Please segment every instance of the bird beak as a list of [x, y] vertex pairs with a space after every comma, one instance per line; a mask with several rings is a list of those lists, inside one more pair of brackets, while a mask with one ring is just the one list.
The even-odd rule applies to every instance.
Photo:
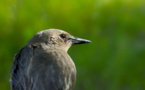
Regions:
[[91, 43], [91, 41], [89, 40], [78, 38], [77, 37], [72, 39], [71, 38], [72, 45], [76, 44], [80, 44]]

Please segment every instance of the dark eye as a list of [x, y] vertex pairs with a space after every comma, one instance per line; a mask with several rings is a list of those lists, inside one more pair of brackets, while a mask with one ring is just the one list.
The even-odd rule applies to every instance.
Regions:
[[66, 38], [66, 35], [64, 34], [60, 34], [61, 39], [62, 38]]

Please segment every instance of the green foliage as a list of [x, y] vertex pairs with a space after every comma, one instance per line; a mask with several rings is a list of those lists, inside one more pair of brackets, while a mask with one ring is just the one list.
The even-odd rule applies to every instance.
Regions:
[[144, 90], [145, 88], [145, 32], [145, 1], [141, 0], [67, 0], [69, 1], [63, 0], [1, 0], [0, 3], [0, 52], [0, 90], [9, 90], [10, 86], [9, 81], [10, 75], [9, 71], [15, 54], [20, 48], [24, 46], [31, 37], [37, 32], [41, 30], [52, 28], [56, 28], [60, 29], [65, 30], [73, 35], [91, 40], [93, 42], [90, 44], [73, 46], [69, 51], [70, 56], [72, 57], [76, 65], [77, 69], [77, 81], [74, 90]]

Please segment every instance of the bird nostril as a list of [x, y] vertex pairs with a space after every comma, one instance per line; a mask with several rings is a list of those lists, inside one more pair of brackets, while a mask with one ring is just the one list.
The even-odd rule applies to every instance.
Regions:
[[71, 40], [71, 38], [68, 38], [68, 40]]

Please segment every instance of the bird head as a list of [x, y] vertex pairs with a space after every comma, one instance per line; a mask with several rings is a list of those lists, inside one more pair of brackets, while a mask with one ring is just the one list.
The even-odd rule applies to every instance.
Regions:
[[80, 44], [88, 43], [92, 42], [88, 40], [75, 37], [68, 33], [62, 30], [56, 29], [47, 29], [49, 30], [44, 30], [37, 33], [29, 42], [33, 43], [32, 42], [34, 43], [32, 44], [44, 44], [52, 48], [52, 47], [56, 49], [62, 49], [66, 51], [73, 45]]

